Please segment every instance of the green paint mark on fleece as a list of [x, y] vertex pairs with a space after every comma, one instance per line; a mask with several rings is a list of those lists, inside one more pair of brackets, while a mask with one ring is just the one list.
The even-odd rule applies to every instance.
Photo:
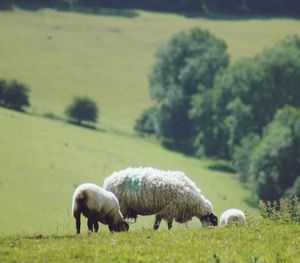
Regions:
[[127, 183], [127, 189], [132, 192], [136, 191], [139, 189], [141, 182], [141, 178], [139, 176], [136, 176], [128, 178]]

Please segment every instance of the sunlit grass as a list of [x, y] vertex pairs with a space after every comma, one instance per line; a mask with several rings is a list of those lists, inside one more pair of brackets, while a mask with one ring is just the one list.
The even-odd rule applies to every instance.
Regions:
[[264, 224], [256, 226], [234, 227], [210, 229], [179, 229], [170, 231], [166, 230], [142, 230], [111, 234], [107, 232], [101, 232], [97, 234], [87, 234], [64, 236], [20, 236], [5, 238], [0, 238], [0, 257], [2, 262], [117, 262], [269, 262], [299, 262], [300, 254], [300, 234], [299, 225], [287, 224], [283, 225]]
[[[92, 130], [79, 127], [60, 121], [52, 121], [47, 119], [7, 110], [0, 108], [0, 121], [2, 129], [0, 129], [1, 152], [0, 165], [1, 169], [0, 178], [0, 207], [6, 207], [5, 212], [0, 215], [0, 234], [17, 233], [23, 234], [28, 233], [73, 233], [75, 222], [71, 214], [71, 197], [75, 186], [83, 182], [92, 182], [102, 185], [104, 177], [116, 170], [123, 169], [129, 166], [150, 166], [165, 169], [174, 169], [183, 171], [196, 182], [203, 191], [204, 195], [212, 201], [217, 214], [230, 207], [247, 208], [244, 199], [249, 197], [250, 193], [241, 187], [231, 174], [211, 170], [207, 168], [212, 162], [194, 159], [175, 152], [169, 152], [158, 144], [138, 137]], [[140, 218], [134, 228], [139, 229], [143, 227], [152, 228], [152, 217]], [[190, 226], [200, 226], [199, 220], [194, 220]], [[175, 223], [175, 228], [180, 227]]]

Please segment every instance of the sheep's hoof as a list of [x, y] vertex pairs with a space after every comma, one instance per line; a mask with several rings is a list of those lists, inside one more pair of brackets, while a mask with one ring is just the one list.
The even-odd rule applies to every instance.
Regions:
[[153, 225], [153, 230], [157, 230], [159, 227], [159, 225]]

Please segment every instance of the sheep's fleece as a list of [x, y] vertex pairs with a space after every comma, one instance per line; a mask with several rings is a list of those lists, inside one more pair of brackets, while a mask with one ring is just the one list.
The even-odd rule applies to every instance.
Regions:
[[220, 217], [220, 226], [227, 226], [233, 224], [241, 225], [245, 225], [246, 223], [246, 219], [245, 215], [241, 210], [232, 208], [233, 209], [229, 209], [223, 212]]
[[125, 218], [134, 217], [138, 214], [143, 215], [150, 215], [155, 214], [166, 220], [174, 218], [178, 223], [183, 223], [189, 220], [194, 216], [200, 218], [213, 213], [213, 208], [209, 200], [204, 197], [193, 181], [188, 178], [184, 173], [180, 171], [160, 170], [149, 167], [144, 168], [129, 168], [113, 173], [105, 179], [103, 187], [108, 190], [113, 192], [117, 197], [119, 201], [122, 214]]

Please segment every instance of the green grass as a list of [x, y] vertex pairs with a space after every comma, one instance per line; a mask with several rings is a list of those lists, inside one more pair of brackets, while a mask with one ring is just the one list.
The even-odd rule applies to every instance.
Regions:
[[269, 263], [276, 262], [299, 262], [300, 254], [300, 230], [299, 225], [279, 225], [265, 224], [256, 226], [235, 227], [211, 229], [200, 229], [160, 230], [156, 232], [151, 230], [143, 230], [112, 234], [104, 232], [97, 234], [86, 234], [66, 236], [36, 236], [26, 237], [22, 236], [5, 238], [0, 238], [0, 254], [1, 262], [206, 262], [265, 262]]
[[[3, 109], [0, 108], [0, 124], [5, 129], [0, 129], [1, 152], [0, 165], [1, 169], [0, 178], [0, 208], [7, 207], [0, 217], [0, 234], [52, 233], [73, 233], [75, 229], [75, 221], [71, 215], [71, 197], [75, 186], [83, 182], [92, 182], [102, 185], [104, 178], [114, 171], [131, 166], [150, 166], [165, 169], [177, 169], [182, 170], [195, 181], [203, 189], [204, 195], [212, 201], [215, 207], [216, 213], [220, 214], [225, 209], [231, 207], [247, 207], [243, 200], [249, 197], [250, 193], [241, 187], [231, 174], [210, 170], [206, 168], [212, 163], [208, 161], [202, 161], [187, 157], [178, 153], [167, 151], [156, 143], [138, 137], [90, 130], [82, 128], [62, 122], [50, 120]], [[137, 229], [142, 227], [151, 228], [153, 218], [142, 219], [133, 227]], [[200, 225], [199, 221], [197, 220], [191, 225]]]
[[100, 131], [82, 128], [60, 121], [55, 121], [32, 115], [20, 113], [0, 108], [0, 210], [0, 262], [51, 262], [72, 261], [89, 262], [102, 260], [107, 262], [118, 261], [220, 262], [253, 262], [273, 262], [280, 261], [291, 262], [299, 257], [299, 225], [263, 226], [207, 230], [199, 227], [199, 220], [194, 220], [186, 225], [174, 224], [174, 231], [167, 231], [164, 222], [158, 232], [151, 231], [153, 217], [142, 217], [131, 227], [130, 232], [110, 235], [105, 227], [101, 226], [99, 235], [86, 235], [87, 229], [83, 219], [82, 235], [74, 237], [75, 221], [71, 215], [71, 197], [75, 186], [83, 182], [93, 182], [101, 185], [105, 176], [116, 170], [131, 166], [151, 166], [163, 169], [178, 169], [183, 171], [196, 182], [213, 204], [217, 215], [228, 208], [235, 207], [243, 209], [249, 208], [244, 201], [251, 196], [249, 191], [241, 187], [231, 174], [209, 169], [215, 163], [208, 160], [198, 160], [164, 149], [154, 140], [137, 137], [132, 132], [133, 122], [141, 112], [151, 104], [147, 87], [147, 74], [153, 63], [153, 56], [157, 48], [174, 33], [196, 26], [206, 28], [226, 41], [233, 61], [243, 57], [249, 57], [288, 35], [298, 33], [300, 21], [292, 19], [213, 20], [198, 18], [188, 18], [177, 15], [137, 11], [139, 15], [133, 18], [77, 14], [44, 9], [36, 12], [17, 10], [0, 13], [0, 78], [15, 79], [31, 87], [31, 113], [53, 113], [60, 116], [73, 97], [79, 95], [88, 95], [97, 101], [101, 107]]
[[99, 103], [101, 110], [100, 124], [103, 128], [131, 132], [134, 121], [144, 109], [151, 105], [148, 92], [147, 75], [154, 61], [154, 54], [158, 47], [167, 41], [172, 34], [197, 26], [208, 29], [213, 33], [227, 42], [230, 55], [233, 61], [243, 57], [249, 57], [280, 40], [287, 35], [299, 33], [300, 21], [295, 19], [269, 19], [217, 20], [198, 18], [189, 18], [178, 15], [137, 11], [137, 16], [132, 18], [100, 15], [91, 15], [68, 12], [62, 12], [46, 9], [34, 12], [19, 10], [17, 9], [11, 12], [0, 12], [0, 78], [9, 79], [16, 79], [29, 85], [31, 89], [31, 95], [32, 110], [40, 113], [51, 112], [58, 115], [62, 115], [66, 106], [71, 102], [73, 96], [82, 95], [90, 96]]

